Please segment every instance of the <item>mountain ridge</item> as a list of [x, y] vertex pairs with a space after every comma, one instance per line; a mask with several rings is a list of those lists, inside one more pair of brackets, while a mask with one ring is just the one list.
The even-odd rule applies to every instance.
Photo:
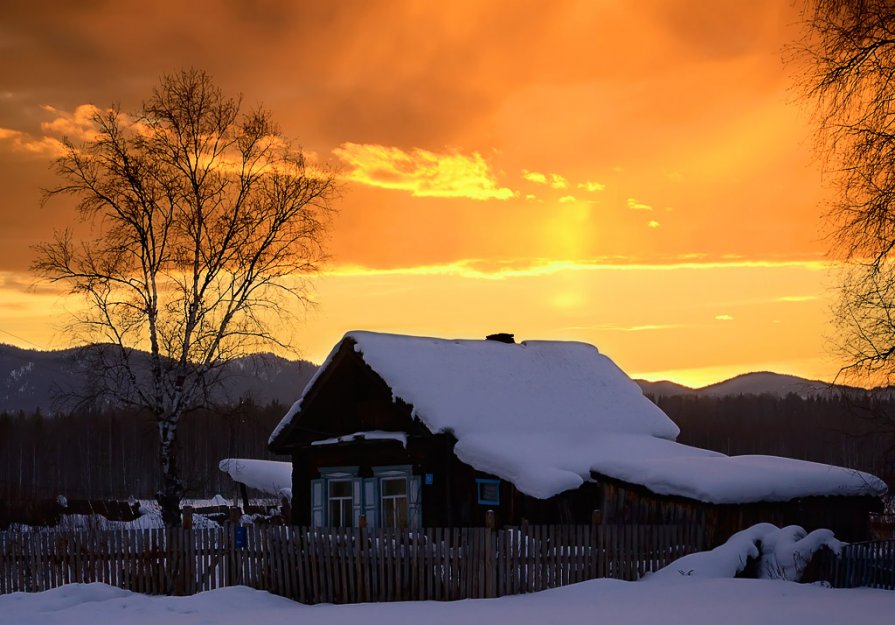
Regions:
[[[0, 343], [0, 412], [19, 412], [32, 413], [38, 410], [48, 415], [72, 409], [64, 400], [65, 395], [88, 384], [88, 372], [80, 357], [80, 347], [46, 351], [22, 348]], [[222, 404], [250, 397], [261, 403], [279, 402], [287, 407], [297, 399], [318, 366], [306, 360], [292, 360], [268, 353], [259, 353], [234, 360], [227, 364], [227, 384], [222, 396], [217, 398]], [[770, 395], [781, 397], [793, 393], [803, 398], [836, 394], [893, 393], [891, 388], [869, 390], [767, 371], [759, 371], [741, 374], [703, 387], [693, 388], [669, 380], [653, 381], [634, 379], [645, 394], [656, 398], [681, 395], [699, 397], [718, 397], [736, 395]]]
[[758, 371], [740, 374], [728, 379], [697, 388], [690, 387], [666, 380], [654, 381], [635, 379], [645, 394], [660, 397], [680, 395], [703, 397], [715, 397], [745, 395], [770, 395], [778, 397], [794, 394], [804, 398], [838, 394], [863, 395], [872, 393], [889, 392], [888, 388], [867, 389], [809, 379], [789, 374], [784, 374], [767, 371]]
[[[76, 396], [90, 386], [90, 372], [79, 347], [45, 351], [21, 348], [0, 343], [0, 412], [17, 413], [33, 413], [39, 411], [48, 415], [67, 412], [73, 409], [77, 402]], [[223, 366], [226, 384], [221, 386], [213, 400], [220, 403], [231, 404], [250, 398], [264, 404], [276, 401], [288, 406], [295, 400], [318, 367], [305, 360], [291, 360], [268, 353], [259, 353], [235, 359]], [[148, 353], [137, 351], [140, 357], [148, 359]]]

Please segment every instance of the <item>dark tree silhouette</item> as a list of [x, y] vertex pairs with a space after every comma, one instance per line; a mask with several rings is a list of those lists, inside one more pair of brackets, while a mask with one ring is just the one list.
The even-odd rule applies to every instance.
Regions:
[[835, 256], [844, 261], [839, 302], [836, 313], [840, 347], [845, 364], [842, 373], [876, 383], [889, 382], [895, 372], [895, 269], [892, 258], [895, 251], [895, 81], [895, 3], [890, 0], [807, 0], [804, 12], [806, 37], [795, 48], [797, 62], [807, 63], [802, 85], [807, 96], [814, 102], [819, 144], [825, 167], [838, 189], [828, 215]]
[[[66, 153], [55, 162], [63, 184], [47, 192], [47, 198], [68, 193], [77, 198], [80, 217], [91, 225], [92, 238], [78, 240], [69, 232], [57, 233], [54, 241], [40, 246], [34, 268], [46, 278], [66, 283], [88, 303], [75, 325], [85, 343], [111, 343], [112, 347], [94, 351], [99, 389], [119, 402], [146, 408], [157, 422], [161, 484], [157, 495], [167, 525], [179, 525], [179, 503], [185, 489], [178, 470], [177, 430], [183, 416], [205, 405], [222, 363], [272, 344], [283, 345], [285, 298], [308, 303], [306, 277], [316, 271], [324, 256], [322, 241], [335, 189], [333, 175], [309, 165], [303, 154], [284, 138], [265, 109], [242, 112], [241, 99], [226, 97], [205, 72], [190, 70], [163, 77], [139, 113], [128, 116], [116, 108], [94, 116], [96, 137], [80, 145], [66, 142]], [[150, 352], [149, 365], [137, 365], [132, 356], [136, 347]]]

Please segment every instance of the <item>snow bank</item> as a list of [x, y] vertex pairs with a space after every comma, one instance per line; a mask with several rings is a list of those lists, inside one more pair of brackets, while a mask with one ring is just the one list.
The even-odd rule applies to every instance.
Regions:
[[825, 547], [830, 549], [837, 555], [841, 552], [842, 543], [836, 539], [830, 530], [820, 529], [807, 533], [803, 528], [794, 525], [781, 528], [769, 523], [761, 523], [734, 534], [723, 544], [710, 551], [694, 553], [678, 559], [644, 579], [659, 580], [684, 576], [703, 578], [732, 578], [745, 569], [749, 560], [758, 560], [758, 578], [763, 579], [779, 579], [791, 581], [799, 581], [807, 565], [818, 550]]
[[[66, 514], [61, 517], [58, 525], [49, 527], [28, 525], [15, 523], [10, 526], [11, 531], [28, 532], [37, 532], [45, 530], [61, 529], [78, 530], [107, 530], [130, 529], [161, 529], [165, 527], [161, 512], [156, 503], [152, 501], [152, 505], [141, 506], [141, 515], [132, 521], [112, 521], [99, 514], [86, 515], [82, 514]], [[197, 528], [210, 528], [219, 527], [219, 525], [204, 515], [193, 514], [193, 526]]]
[[292, 479], [292, 462], [273, 461], [253, 459], [236, 459], [228, 458], [220, 461], [219, 466], [220, 470], [230, 475], [232, 479], [262, 492], [291, 499]]
[[82, 585], [74, 584], [42, 593], [19, 593], [0, 596], [0, 623], [13, 625], [94, 625], [98, 623], [126, 623], [130, 625], [244, 625], [248, 623], [312, 623], [316, 625], [403, 625], [408, 624], [445, 625], [486, 622], [493, 625], [516, 625], [620, 623], [627, 625], [789, 625], [808, 623], [815, 625], [879, 625], [890, 621], [895, 611], [895, 592], [863, 588], [842, 590], [764, 580], [679, 578], [681, 583], [647, 583], [595, 580], [542, 592], [494, 599], [447, 602], [399, 602], [372, 604], [304, 606], [265, 592], [242, 587], [225, 588], [188, 597], [145, 596], [99, 584]]

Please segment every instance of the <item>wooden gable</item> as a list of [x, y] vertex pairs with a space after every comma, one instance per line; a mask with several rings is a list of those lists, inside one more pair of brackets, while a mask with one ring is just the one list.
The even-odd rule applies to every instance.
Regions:
[[312, 441], [346, 435], [361, 431], [380, 430], [407, 432], [409, 436], [430, 434], [424, 425], [411, 414], [412, 407], [399, 399], [393, 400], [392, 390], [380, 376], [368, 366], [354, 348], [354, 341], [347, 338], [305, 395], [299, 412], [284, 429], [269, 448], [275, 453], [289, 453], [296, 449], [308, 446]]

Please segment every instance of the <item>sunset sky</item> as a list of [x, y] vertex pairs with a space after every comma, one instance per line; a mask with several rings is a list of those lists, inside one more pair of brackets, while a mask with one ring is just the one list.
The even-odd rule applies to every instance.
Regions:
[[40, 207], [40, 189], [55, 182], [49, 166], [63, 136], [83, 137], [92, 107], [137, 110], [162, 74], [188, 67], [205, 68], [226, 91], [270, 108], [285, 132], [316, 158], [337, 168], [344, 184], [329, 244], [332, 259], [316, 287], [317, 306], [294, 333], [302, 356], [318, 363], [346, 330], [363, 329], [472, 339], [503, 330], [523, 339], [583, 340], [596, 345], [632, 375], [699, 386], [747, 371], [768, 370], [830, 380], [839, 368], [830, 348], [829, 316], [835, 277], [822, 231], [824, 189], [813, 147], [810, 114], [793, 87], [801, 68], [784, 62], [785, 46], [800, 37], [798, 10], [785, 1], [484, 1], [429, 2], [388, 0], [165, 2], [13, 2], [4, 5], [0, 32], [0, 342], [45, 349], [68, 346], [64, 313], [76, 305], [46, 286], [34, 287], [31, 247], [74, 219], [71, 205], [59, 200]]

